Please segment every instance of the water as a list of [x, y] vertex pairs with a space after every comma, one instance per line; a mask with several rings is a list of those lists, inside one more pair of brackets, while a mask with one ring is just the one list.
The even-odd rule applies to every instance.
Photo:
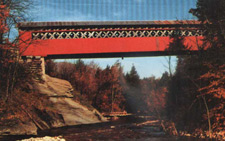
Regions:
[[[186, 141], [190, 141], [194, 140], [199, 141], [203, 140], [189, 137], [181, 137], [169, 136], [164, 133], [158, 122], [147, 122], [152, 124], [145, 124], [146, 122], [144, 119], [130, 118], [124, 118], [117, 121], [115, 121], [103, 123], [84, 125], [71, 126], [59, 128], [52, 129], [38, 132], [38, 136], [36, 137], [53, 136], [61, 136], [67, 140], [69, 141], [78, 140], [123, 140], [127, 141], [131, 140], [146, 141], [172, 141], [176, 140]], [[0, 139], [1, 140], [9, 140], [11, 141], [21, 139], [29, 138], [32, 136], [5, 136], [1, 138]]]

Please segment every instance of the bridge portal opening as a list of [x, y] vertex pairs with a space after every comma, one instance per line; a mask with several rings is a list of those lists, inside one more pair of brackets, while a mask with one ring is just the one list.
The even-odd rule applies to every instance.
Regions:
[[[54, 60], [46, 59], [46, 73], [49, 75], [70, 81], [78, 95], [87, 99], [96, 108], [100, 109], [100, 111], [108, 117], [113, 116], [122, 116], [132, 114], [137, 114], [149, 116], [156, 115], [155, 111], [151, 111], [150, 109], [153, 109], [146, 100], [151, 98], [149, 97], [154, 97], [155, 101], [154, 100], [155, 104], [159, 106], [158, 109], [159, 111], [164, 105], [165, 99], [161, 99], [161, 101], [158, 101], [157, 98], [159, 96], [165, 95], [165, 87], [169, 77], [169, 73], [175, 71], [177, 60], [176, 56], [163, 56], [159, 57], [148, 57], [116, 58], [75, 59], [56, 59]], [[157, 96], [157, 97], [151, 93], [149, 92], [154, 90], [159, 91]], [[156, 104], [156, 102], [161, 103], [163, 104]], [[104, 107], [104, 99], [106, 104]]]

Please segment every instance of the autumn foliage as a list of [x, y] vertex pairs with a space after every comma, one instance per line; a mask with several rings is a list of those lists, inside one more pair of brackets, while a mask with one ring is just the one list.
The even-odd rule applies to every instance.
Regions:
[[[120, 65], [116, 63], [115, 65], [102, 69], [92, 62], [89, 64], [85, 64], [82, 60], [78, 60], [75, 64], [65, 62], [59, 63], [55, 63], [50, 60], [48, 60], [46, 64], [46, 68], [50, 68], [46, 70], [46, 72], [51, 75], [57, 77], [67, 80], [72, 84], [76, 91], [78, 91], [81, 96], [86, 99], [90, 104], [96, 108], [101, 112], [107, 112], [109, 113], [115, 111], [123, 111], [125, 107], [124, 108], [125, 104], [124, 105], [125, 100], [122, 94], [122, 89], [121, 85], [120, 76], [122, 73], [122, 69]], [[56, 72], [51, 71], [50, 72], [51, 67], [55, 67]]]
[[4, 33], [8, 32], [8, 28], [6, 23], [6, 19], [9, 15], [9, 9], [7, 9], [6, 5], [0, 5], [0, 19], [1, 17], [0, 24], [0, 33]]
[[0, 69], [1, 67], [0, 74], [1, 77], [0, 81], [1, 87], [0, 93], [2, 91], [5, 91], [6, 95], [5, 94], [6, 98], [8, 97], [9, 89], [9, 75], [11, 75], [6, 73], [10, 71], [11, 70], [8, 70], [10, 65], [11, 66], [14, 61], [15, 57], [14, 59], [13, 53], [11, 53], [11, 49], [16, 46], [15, 45], [9, 42], [8, 38], [4, 38], [4, 34], [8, 32], [9, 29], [8, 28], [6, 21], [9, 16], [9, 10], [6, 5], [2, 5], [1, 3], [0, 8], [0, 19], [1, 17], [0, 24]]
[[[165, 94], [167, 90], [166, 86], [168, 74], [167, 72], [161, 79], [157, 79], [153, 77], [142, 79], [140, 79], [135, 67], [134, 65], [129, 72], [124, 75], [123, 68], [119, 62], [116, 62], [113, 66], [108, 66], [103, 69], [93, 62], [85, 64], [83, 60], [78, 60], [74, 63], [64, 62], [59, 62], [57, 63], [51, 60], [46, 60], [46, 71], [49, 75], [61, 78], [70, 81], [76, 91], [94, 107], [103, 113], [117, 112], [121, 112], [126, 111], [130, 113], [145, 115], [155, 115], [159, 114], [161, 115], [165, 108]], [[77, 93], [74, 93], [74, 96], [77, 97]], [[81, 99], [77, 99], [78, 101]]]
[[37, 111], [44, 111], [48, 110], [49, 104], [46, 97], [42, 96], [42, 97], [34, 91], [29, 87], [33, 85], [31, 73], [28, 71], [25, 64], [20, 63], [20, 59], [18, 51], [18, 41], [11, 38], [9, 42], [10, 27], [13, 27], [8, 22], [12, 20], [14, 21], [13, 23], [17, 22], [18, 15], [12, 15], [10, 7], [15, 6], [14, 13], [17, 10], [21, 10], [19, 14], [23, 14], [21, 7], [19, 7], [22, 1], [14, 1], [8, 0], [6, 1], [4, 0], [0, 2], [0, 126], [12, 126], [25, 123], [38, 118]]
[[[167, 96], [167, 114], [170, 119], [176, 122], [177, 127], [181, 130], [185, 130], [193, 132], [195, 130], [202, 131], [207, 130], [207, 136], [216, 138], [217, 136], [213, 133], [225, 130], [225, 117], [224, 119], [225, 112], [224, 108], [225, 102], [225, 58], [224, 59], [225, 53], [225, 35], [224, 12], [225, 4], [224, 0], [198, 0], [196, 8], [189, 11], [198, 18], [202, 23], [202, 28], [204, 35], [204, 41], [203, 45], [199, 46], [200, 49], [205, 49], [204, 51], [200, 50], [194, 55], [190, 56], [178, 56], [178, 60], [175, 74], [173, 76], [170, 81]], [[177, 42], [179, 40], [173, 40], [177, 43], [172, 43], [169, 45], [179, 44], [179, 45], [183, 42]]]
[[[124, 75], [123, 68], [119, 62], [105, 68], [101, 68], [93, 62], [85, 64], [81, 59], [73, 63], [63, 62], [55, 62], [51, 60], [46, 60], [46, 74], [66, 80], [70, 82], [75, 90], [74, 96], [77, 101], [81, 101], [81, 98], [103, 113], [118, 112], [126, 111], [131, 113], [145, 115], [153, 115], [159, 117], [166, 115], [168, 119], [174, 121], [178, 130], [184, 130], [192, 132], [195, 130], [208, 130], [209, 137], [212, 137], [212, 132], [221, 131], [225, 130], [225, 50], [225, 0], [198, 0], [197, 7], [189, 11], [198, 18], [202, 23], [202, 28], [204, 36], [204, 44], [198, 47], [200, 49], [195, 55], [179, 55], [177, 63], [175, 74], [165, 72], [161, 78], [152, 77], [141, 79], [136, 70], [135, 65]], [[16, 120], [25, 122], [27, 119], [31, 119], [28, 113], [33, 113], [32, 118], [35, 118], [35, 110], [43, 111], [48, 110], [48, 104], [44, 102], [47, 98], [41, 97], [35, 92], [29, 90], [27, 81], [31, 79], [30, 75], [25, 73], [25, 68], [18, 63], [18, 55], [16, 54], [17, 44], [10, 42], [5, 35], [9, 30], [6, 19], [10, 17], [10, 10], [7, 6], [0, 3], [0, 125], [7, 121], [12, 122]], [[174, 36], [168, 47], [168, 51], [186, 51], [189, 47], [183, 45], [185, 39]]]

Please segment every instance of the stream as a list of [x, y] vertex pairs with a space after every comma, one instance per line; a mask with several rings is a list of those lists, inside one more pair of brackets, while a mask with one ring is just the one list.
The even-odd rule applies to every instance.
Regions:
[[145, 141], [172, 141], [176, 140], [181, 141], [193, 141], [191, 140], [199, 141], [203, 141], [203, 139], [199, 139], [190, 137], [179, 137], [166, 135], [163, 131], [159, 124], [158, 120], [152, 119], [144, 119], [129, 117], [125, 117], [127, 118], [122, 118], [118, 120], [102, 123], [71, 126], [64, 127], [52, 129], [47, 130], [38, 132], [38, 136], [0, 136], [0, 140], [8, 141], [12, 141], [31, 138], [31, 137], [60, 136], [66, 140], [68, 141], [72, 141], [74, 140], [78, 141], [103, 140], [123, 140], [127, 141], [132, 140]]

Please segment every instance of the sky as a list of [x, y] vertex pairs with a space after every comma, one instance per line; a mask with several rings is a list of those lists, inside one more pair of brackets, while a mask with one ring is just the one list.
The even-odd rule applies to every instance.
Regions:
[[[189, 10], [196, 7], [196, 0], [34, 0], [34, 7], [30, 10], [30, 14], [32, 21], [142, 21], [165, 20], [190, 20], [197, 19], [188, 13]], [[120, 58], [98, 59], [84, 59], [86, 63], [93, 61], [97, 64], [104, 69], [108, 65], [113, 65], [117, 61], [121, 62], [125, 73], [130, 71], [133, 64], [136, 68], [140, 78], [155, 76], [156, 77], [161, 77], [162, 73], [169, 70], [167, 69], [168, 65], [168, 57], [164, 56], [160, 57], [151, 57], [129, 58], [124, 58], [123, 60]], [[172, 61], [173, 71], [175, 70], [177, 57], [173, 56]], [[59, 61], [66, 61], [73, 62], [75, 61], [70, 59], [68, 60], [56, 60]]]

